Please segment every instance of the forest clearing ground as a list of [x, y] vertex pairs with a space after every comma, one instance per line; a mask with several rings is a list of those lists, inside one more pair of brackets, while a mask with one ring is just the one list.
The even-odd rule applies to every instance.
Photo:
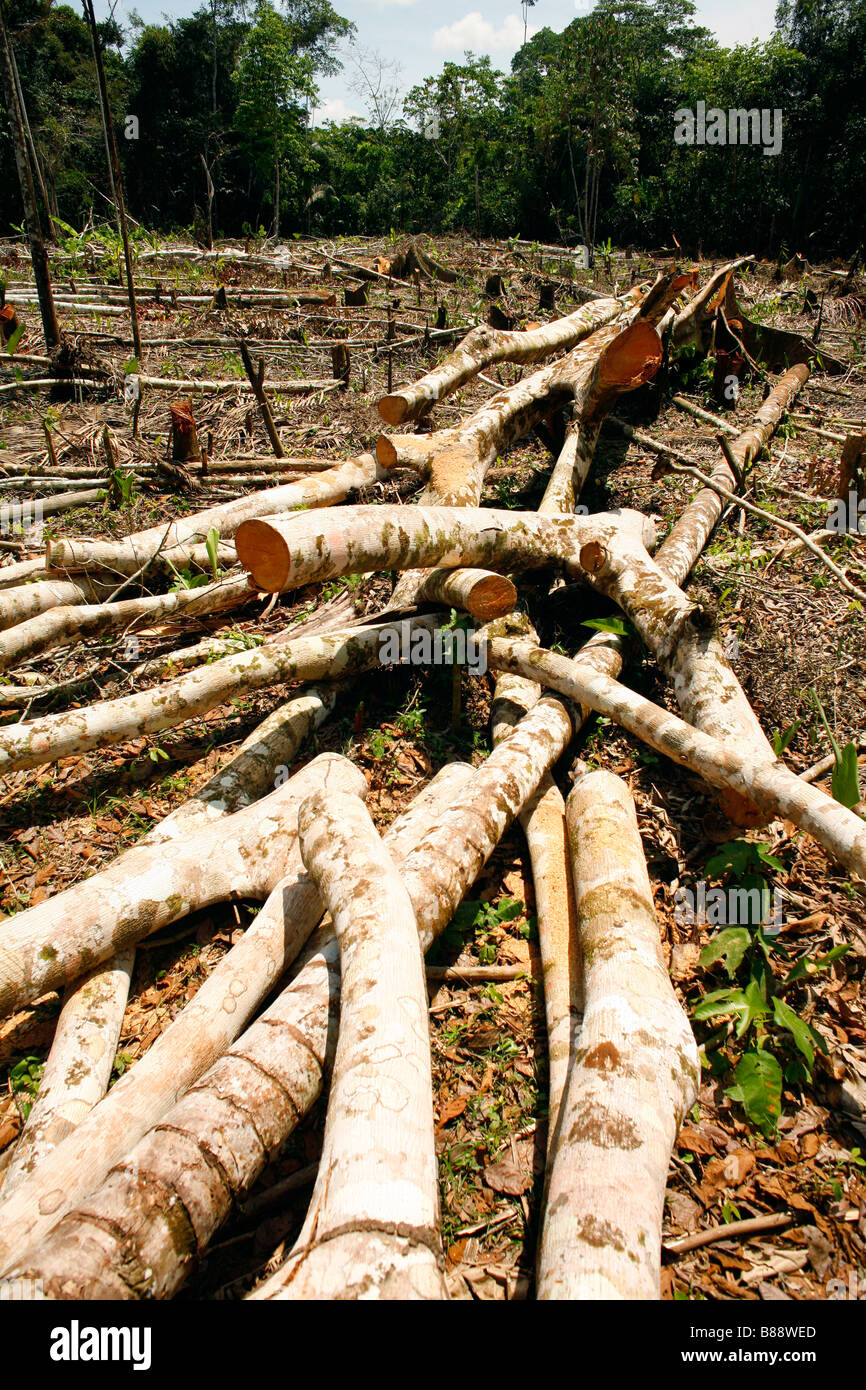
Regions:
[[[792, 1227], [747, 1240], [723, 1239], [665, 1261], [665, 1297], [825, 1299], [829, 1280], [866, 1276], [866, 896], [812, 839], [780, 821], [749, 837], [783, 863], [774, 880], [787, 894], [783, 943], [793, 962], [848, 944], [851, 952], [801, 987], [800, 1012], [827, 1042], [810, 1083], [786, 1091], [778, 1134], [762, 1137], [709, 1072], [680, 1140], [668, 1183], [665, 1241], [770, 1212], [791, 1212]], [[434, 1087], [444, 1235], [452, 1297], [523, 1298], [531, 1291], [547, 1132], [546, 1043], [531, 873], [522, 832], [517, 826], [505, 837], [427, 963], [440, 968], [514, 967], [514, 979], [430, 979]], [[343, 460], [372, 447], [381, 427], [375, 405], [388, 386], [388, 321], [431, 327], [442, 304], [452, 326], [485, 320], [488, 271], [505, 267], [510, 312], [521, 327], [536, 316], [540, 283], [557, 280], [557, 315], [577, 307], [576, 285], [606, 292], [652, 276], [663, 261], [637, 253], [564, 280], [544, 252], [437, 237], [432, 254], [460, 273], [456, 286], [432, 285], [373, 284], [367, 308], [176, 310], [166, 296], [215, 287], [213, 271], [183, 260], [162, 272], [163, 303], [141, 309], [143, 334], [183, 340], [149, 349], [144, 370], [151, 375], [242, 378], [236, 335], [262, 339], [270, 379], [330, 377], [330, 347], [306, 347], [347, 329], [357, 342], [348, 389], [271, 399], [286, 453]], [[800, 773], [830, 749], [808, 688], [816, 691], [840, 743], [866, 739], [866, 614], [806, 552], [766, 563], [787, 537], [766, 522], [736, 510], [717, 529], [691, 580], [717, 615], [734, 670], [769, 737], [801, 720], [785, 758]], [[286, 697], [284, 688], [244, 697], [165, 733], [0, 779], [0, 909], [7, 914], [38, 902], [101, 868], [208, 780], [244, 737]], [[297, 756], [296, 767], [321, 750], [338, 750], [362, 766], [371, 787], [368, 805], [378, 827], [385, 827], [444, 763], [458, 757], [478, 764], [490, 750], [491, 677], [461, 677], [459, 722], [454, 719], [451, 672], [398, 670], [361, 676], [340, 689], [334, 712]], [[713, 929], [677, 920], [675, 887], [694, 881], [717, 846], [741, 838], [704, 785], [607, 721], [592, 718], [555, 774], [563, 792], [574, 757], [624, 776], [635, 798], [666, 954], [677, 989], [689, 1005], [726, 980], [697, 961]], [[138, 632], [134, 653], [113, 635], [27, 661], [39, 713], [144, 688], [157, 678], [132, 676], [136, 666], [219, 632], [247, 646], [309, 622], [324, 598], [334, 627], [387, 606], [387, 581], [367, 575], [287, 594], [268, 615], [260, 599], [226, 617], [161, 621]], [[97, 467], [105, 425], [113, 432], [121, 466], [165, 458], [169, 396], [146, 389], [134, 440], [128, 408], [107, 390], [70, 403], [25, 391], [0, 399], [0, 464], [44, 462], [46, 411], [62, 467]], [[287, 1253], [302, 1221], [311, 1186], [278, 1187], [316, 1162], [325, 1114], [320, 1100], [209, 1251], [183, 1298], [239, 1298]], [[239, 902], [197, 912], [145, 941], [139, 949], [115, 1073], [135, 1065], [250, 921], [256, 905]], [[826, 517], [841, 446], [788, 420], [747, 479], [760, 506], [813, 531]], [[672, 522], [697, 486], [690, 477], [652, 478], [658, 458], [607, 423], [582, 500], [592, 511], [626, 505]], [[193, 475], [181, 492], [153, 472], [118, 509], [100, 505], [46, 518], [45, 535], [118, 537], [253, 489]], [[51, 1041], [60, 1000], [53, 994], [0, 1023], [0, 1174]], [[719, 454], [713, 431], [670, 403], [674, 389], [716, 412], [700, 362], [674, 368], [664, 400], [653, 382], [623, 401], [621, 416], [708, 470]], [[856, 365], [844, 378], [813, 374], [797, 407], [831, 430], [834, 415], [866, 422], [866, 319], [829, 321], [826, 348]], [[213, 435], [211, 462], [241, 454], [269, 459], [267, 440], [251, 394], [192, 398], [200, 439]], [[573, 653], [605, 608], [596, 595], [571, 585], [537, 594], [533, 616], [543, 645]], [[544, 443], [524, 439], [488, 475], [484, 504], [535, 510], [552, 463]], [[774, 283], [760, 265], [741, 279], [741, 302], [753, 316], [808, 334], [816, 323], [800, 283]], [[342, 288], [343, 281], [297, 270], [268, 272], [227, 263], [218, 277], [229, 291], [270, 280], [281, 288]], [[391, 344], [393, 381], [415, 380], [445, 350], [416, 341], [407, 350]], [[435, 409], [441, 426], [465, 417], [494, 391], [477, 380]], [[646, 660], [627, 670], [628, 684], [674, 710], [672, 692]], [[365, 490], [364, 500], [408, 500], [419, 484], [408, 470]], [[81, 337], [121, 377], [132, 349], [107, 338]], [[762, 400], [761, 382], [753, 380], [726, 417], [745, 428]], [[866, 566], [866, 536], [847, 536], [828, 548], [854, 566]], [[355, 240], [339, 245], [340, 257], [367, 260], [388, 249], [385, 243]], [[21, 249], [3, 246], [0, 261], [9, 280], [25, 279]], [[507, 364], [484, 373], [507, 385], [527, 370]], [[859, 1115], [841, 1106], [842, 1085], [863, 1099]], [[20, 351], [39, 351], [35, 311]], [[227, 340], [207, 349], [184, 342], [216, 333]], [[27, 495], [9, 475], [0, 500]], [[39, 683], [66, 688], [38, 701]], [[300, 259], [316, 242], [288, 245]], [[28, 716], [16, 706], [3, 722]], [[18, 667], [1, 681], [20, 684]]]

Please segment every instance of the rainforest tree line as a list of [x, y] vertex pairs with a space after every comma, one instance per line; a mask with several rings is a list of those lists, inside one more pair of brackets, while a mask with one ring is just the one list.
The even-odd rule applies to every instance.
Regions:
[[[194, 229], [228, 235], [278, 229], [282, 235], [460, 231], [476, 235], [655, 246], [679, 244], [689, 254], [753, 249], [763, 254], [854, 255], [863, 248], [866, 219], [866, 0], [780, 0], [770, 41], [726, 49], [697, 23], [691, 0], [603, 0], [559, 34], [544, 26], [519, 49], [507, 74], [471, 53], [399, 95], [378, 57], [357, 47], [362, 37], [328, 0], [204, 0], [194, 15], [160, 24], [101, 25], [101, 36], [131, 215], [149, 229]], [[89, 36], [80, 6], [41, 0], [2, 0], [52, 214], [74, 225], [111, 216]], [[769, 155], [760, 144], [675, 143], [675, 112], [698, 109], [782, 111], [782, 149]], [[311, 127], [318, 81], [348, 58], [353, 61], [367, 114], [347, 123]], [[0, 122], [0, 232], [21, 221], [9, 128]], [[532, 13], [543, 24], [544, 0], [537, 0]]]

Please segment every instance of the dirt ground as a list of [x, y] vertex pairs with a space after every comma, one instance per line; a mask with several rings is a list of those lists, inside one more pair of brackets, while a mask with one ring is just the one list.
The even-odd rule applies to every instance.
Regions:
[[[607, 293], [671, 267], [672, 256], [616, 255], [590, 272], [574, 271], [542, 248], [441, 239], [433, 253], [459, 274], [455, 285], [371, 282], [367, 306], [342, 307], [343, 280], [323, 268], [327, 261], [371, 262], [390, 248], [383, 242], [291, 243], [292, 268], [196, 260], [194, 253], [139, 261], [139, 285], [160, 287], [159, 302], [140, 306], [147, 375], [239, 379], [237, 391], [192, 398], [200, 439], [210, 439], [211, 476], [165, 469], [169, 394], [145, 389], [135, 437], [121, 382], [133, 364], [127, 317], [60, 310], [61, 321], [91, 358], [112, 369], [113, 383], [70, 400], [45, 391], [0, 392], [0, 502], [49, 494], [20, 475], [22, 464], [45, 476], [47, 421], [61, 478], [103, 477], [107, 425], [117, 466], [147, 465], [128, 494], [45, 518], [45, 536], [121, 536], [262, 485], [220, 479], [219, 459], [270, 458], [267, 436], [243, 377], [237, 338], [255, 339], [273, 380], [330, 378], [332, 341], [349, 335], [352, 371], [347, 388], [272, 397], [286, 453], [341, 461], [373, 447], [381, 426], [375, 402], [389, 384], [416, 379], [451, 345], [424, 332], [443, 320], [459, 332], [488, 315], [487, 275], [501, 270], [507, 286], [501, 306], [517, 326], [573, 311], [587, 287]], [[728, 982], [722, 963], [699, 963], [715, 927], [680, 920], [676, 891], [695, 885], [721, 847], [746, 839], [773, 860], [769, 881], [782, 894], [785, 922], [772, 950], [776, 977], [848, 946], [822, 969], [806, 965], [784, 996], [820, 1038], [811, 1072], [786, 1079], [778, 1129], [763, 1134], [728, 1093], [731, 1080], [706, 1067], [698, 1103], [679, 1136], [667, 1186], [663, 1294], [681, 1299], [823, 1299], [866, 1275], [866, 890], [788, 821], [743, 833], [726, 820], [709, 788], [603, 719], [587, 723], [555, 773], [565, 794], [574, 760], [621, 774], [634, 794], [667, 959], [678, 993], [689, 1011]], [[428, 957], [437, 1139], [449, 1289], [453, 1297], [497, 1300], [531, 1296], [547, 1137], [546, 1039], [531, 870], [522, 831], [514, 826], [496, 850], [457, 916]], [[863, 607], [810, 552], [778, 553], [790, 536], [767, 520], [731, 508], [690, 580], [716, 616], [732, 664], [768, 736], [790, 734], [784, 759], [802, 773], [831, 752], [815, 694], [840, 745], [858, 743], [866, 783], [866, 645]], [[7, 915], [39, 902], [103, 867], [203, 784], [262, 719], [286, 699], [285, 686], [250, 695], [162, 734], [0, 778], [0, 909]], [[840, 267], [810, 268], [806, 280], [778, 280], [763, 263], [738, 274], [739, 302], [754, 319], [811, 335], [821, 314], [821, 345], [846, 363], [843, 373], [815, 372], [747, 480], [749, 500], [810, 532], [822, 526], [835, 487], [842, 436], [866, 432], [866, 316]], [[493, 678], [461, 676], [458, 715], [451, 672], [400, 670], [360, 677], [339, 689], [334, 712], [298, 756], [296, 767], [327, 748], [343, 753], [364, 769], [376, 824], [384, 828], [443, 764], [457, 757], [479, 764], [489, 752]], [[315, 586], [211, 620], [172, 619], [138, 631], [132, 648], [123, 636], [81, 642], [30, 661], [0, 678], [0, 719], [5, 723], [142, 689], [160, 678], [136, 669], [201, 640], [228, 631], [242, 647], [287, 630], [322, 630], [321, 602], [331, 627], [388, 607], [389, 578], [373, 576]], [[286, 1255], [302, 1222], [321, 1143], [325, 1104], [319, 1102], [217, 1237], [181, 1297], [239, 1299]], [[258, 904], [238, 901], [194, 914], [140, 944], [114, 1075], [136, 1064], [250, 922]], [[628, 505], [671, 523], [699, 484], [681, 473], [658, 477], [658, 456], [607, 422], [582, 501], [593, 511]], [[676, 407], [672, 393], [718, 414], [704, 365], [680, 361], [658, 382], [624, 398], [617, 415], [709, 472], [718, 454], [717, 429]], [[51, 994], [0, 1023], [0, 1174], [12, 1151], [52, 1038], [61, 998]], [[610, 609], [574, 584], [551, 588], [548, 575], [523, 591], [543, 645], [572, 654]], [[548, 441], [530, 435], [488, 474], [484, 504], [531, 510], [538, 506], [552, 462]], [[55, 284], [98, 287], [100, 300], [121, 295], [95, 245], [55, 261]], [[452, 424], [527, 370], [506, 364], [436, 407], [437, 424]], [[252, 287], [334, 291], [337, 303], [289, 309], [230, 302]], [[43, 375], [36, 307], [21, 310], [27, 330], [14, 359], [25, 378]], [[673, 693], [650, 659], [637, 657], [623, 678], [673, 710]], [[729, 1223], [782, 1211], [791, 1224], [751, 1237], [696, 1239]], [[849, 535], [826, 547], [857, 584], [866, 580], [866, 536]], [[754, 375], [725, 418], [744, 429], [763, 399], [764, 382]], [[12, 303], [28, 272], [22, 247], [4, 244], [0, 259]], [[400, 472], [358, 500], [409, 500], [419, 482]], [[0, 568], [34, 552], [25, 534], [3, 545]], [[510, 979], [460, 980], [461, 968], [509, 967]], [[539, 313], [539, 289], [554, 284], [557, 309]], [[709, 1048], [718, 1023], [695, 1020], [696, 1035]], [[227, 310], [207, 300], [220, 283], [230, 292]], [[15, 364], [2, 362], [0, 385], [14, 382]], [[3, 685], [33, 688], [5, 703]]]

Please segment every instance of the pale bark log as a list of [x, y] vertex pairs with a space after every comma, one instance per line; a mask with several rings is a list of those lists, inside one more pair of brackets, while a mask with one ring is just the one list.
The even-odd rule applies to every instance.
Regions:
[[399, 425], [424, 414], [438, 401], [457, 390], [486, 367], [501, 362], [528, 364], [538, 362], [557, 353], [570, 350], [596, 329], [608, 323], [639, 302], [643, 291], [636, 290], [623, 297], [603, 299], [581, 307], [571, 315], [534, 329], [521, 332], [507, 332], [484, 325], [472, 330], [458, 347], [435, 368], [416, 382], [380, 399], [377, 406], [380, 414], [387, 424]]
[[104, 1096], [109, 1082], [126, 1005], [135, 951], [129, 950], [116, 955], [109, 968], [99, 967], [84, 980], [68, 988], [35, 1100], [2, 1183], [2, 1202], [7, 1201], [13, 1192], [43, 1159], [76, 1129]]
[[[335, 933], [327, 927], [315, 935], [291, 984], [237, 1047], [223, 1059], [109, 1177], [105, 1185], [36, 1252], [21, 1259], [18, 1270], [44, 1279], [50, 1297], [163, 1297], [174, 1291], [231, 1207], [233, 1197], [242, 1195], [319, 1096], [334, 1047], [339, 989], [338, 951]], [[446, 789], [447, 814], [423, 837], [417, 822], [406, 826], [405, 840], [399, 845], [385, 838], [402, 863], [405, 884], [413, 903], [423, 952], [442, 930], [510, 824], [568, 743], [572, 725], [560, 701], [545, 697], [489, 757], [460, 794]], [[48, 1216], [30, 1239], [40, 1236], [57, 1218]], [[7, 1258], [0, 1237], [0, 1270]]]
[[227, 502], [173, 522], [170, 526], [156, 526], [129, 536], [119, 543], [82, 540], [52, 540], [46, 546], [46, 564], [49, 568], [66, 571], [107, 568], [118, 574], [133, 574], [158, 554], [159, 561], [176, 561], [176, 549], [206, 542], [209, 529], [216, 528], [222, 541], [234, 536], [241, 523], [251, 518], [277, 514], [301, 507], [325, 507], [342, 500], [351, 490], [374, 482], [380, 473], [372, 456], [367, 454], [340, 464], [316, 476]]
[[517, 589], [507, 576], [480, 569], [466, 568], [455, 570], [437, 568], [425, 573], [418, 594], [419, 600], [440, 603], [467, 613], [483, 622], [487, 622], [511, 612], [517, 603]]
[[[304, 637], [283, 644], [271, 643], [219, 660], [144, 692], [95, 703], [90, 706], [0, 728], [0, 776], [13, 769], [36, 767], [99, 747], [107, 746], [175, 726], [228, 702], [234, 695], [284, 682], [337, 680], [379, 664], [381, 643], [386, 632], [401, 632], [400, 624], [387, 623], [323, 635]], [[437, 620], [430, 616], [411, 619], [412, 629], [436, 630]]]
[[[37, 617], [54, 607], [72, 605], [97, 604], [107, 598], [116, 585], [116, 581], [94, 580], [82, 575], [76, 580], [65, 580], [61, 578], [25, 583], [16, 582], [17, 587], [0, 590], [0, 632]], [[40, 563], [37, 573], [44, 568]]]
[[[627, 316], [633, 323], [623, 328], [623, 319], [599, 330], [564, 359], [493, 398], [482, 409], [456, 429], [427, 437], [427, 445], [417, 443], [418, 436], [380, 436], [376, 457], [386, 468], [394, 465], [404, 442], [416, 467], [419, 461], [427, 471], [427, 483], [419, 498], [421, 505], [439, 504], [478, 505], [487, 471], [501, 449], [515, 440], [557, 402], [573, 401], [576, 415], [584, 424], [587, 448], [594, 447], [593, 427], [621, 391], [628, 390], [653, 374], [661, 360], [661, 344], [653, 326], [659, 321], [671, 299], [692, 277], [668, 277], [660, 280]], [[411, 608], [424, 597], [425, 574], [409, 572], [396, 584], [391, 601], [393, 609]]]
[[182, 612], [187, 617], [220, 612], [243, 605], [254, 598], [246, 574], [199, 588], [108, 603], [55, 607], [16, 625], [0, 635], [0, 670], [8, 670], [18, 663], [55, 648], [71, 645], [80, 640], [107, 632], [128, 628], [141, 619], [151, 620]]
[[[3, 1183], [3, 1197], [7, 1198], [24, 1175], [33, 1170], [49, 1151], [70, 1134], [106, 1093], [123, 1019], [135, 954], [131, 951], [122, 953], [68, 990], [41, 1082], [38, 1098], [28, 1117]], [[139, 844], [152, 846], [182, 839], [255, 801], [273, 787], [277, 769], [287, 770], [302, 742], [333, 708], [334, 691], [311, 689], [277, 709], [249, 736], [226, 765], [193, 796], [151, 829]]]
[[[278, 790], [218, 825], [190, 837], [183, 850], [175, 844], [169, 868], [188, 857], [189, 844], [198, 849], [198, 865], [213, 879], [204, 885], [204, 899], [213, 902], [233, 890], [269, 898], [241, 941], [224, 957], [180, 1015], [66, 1141], [54, 1150], [0, 1207], [0, 1266], [43, 1234], [83, 1196], [94, 1188], [129, 1149], [227, 1049], [304, 943], [322, 914], [318, 892], [302, 866], [298, 845], [297, 819], [299, 806], [320, 785], [360, 792], [367, 790], [363, 773], [338, 755], [323, 754]], [[242, 860], [242, 850], [249, 862], [244, 875], [233, 869], [232, 859]], [[247, 825], [255, 826], [259, 835], [242, 835]], [[96, 877], [105, 881], [111, 876], [111, 868]]]
[[444, 505], [477, 505], [487, 471], [500, 454], [554, 408], [574, 401], [576, 413], [589, 417], [602, 410], [620, 393], [631, 389], [653, 376], [662, 358], [661, 342], [652, 325], [641, 319], [624, 328], [616, 322], [595, 332], [564, 358], [494, 396], [462, 425], [427, 435], [380, 435], [377, 445], [377, 460], [386, 470], [402, 464], [416, 468], [428, 482], [422, 503], [432, 498]]
[[[549, 1063], [548, 1145], [553, 1135], [565, 1087], [571, 1053], [576, 1041], [583, 1008], [582, 967], [579, 949], [574, 899], [568, 860], [564, 800], [550, 773], [546, 773], [519, 815], [529, 849], [535, 897], [542, 968]], [[497, 679], [491, 720], [494, 746], [537, 704], [541, 694], [538, 685], [521, 676], [503, 674]]]
[[568, 799], [567, 817], [581, 947], [585, 962], [585, 1015], [550, 1151], [546, 1201], [538, 1269], [539, 1299], [659, 1299], [662, 1223], [668, 1166], [679, 1126], [695, 1099], [701, 1078], [698, 1051], [686, 1014], [675, 995], [661, 954], [659, 930], [633, 802], [626, 784], [608, 772], [594, 771], [580, 778]]
[[142, 844], [129, 849], [92, 877], [6, 920], [0, 946], [0, 1016], [78, 978], [84, 971], [194, 910], [237, 896], [264, 898], [270, 894], [297, 839], [297, 806], [311, 784], [344, 761], [325, 753], [294, 779], [217, 824], [205, 824], [175, 845], [167, 857], [158, 845]]
[[[725, 505], [717, 493], [709, 488], [703, 488], [696, 494], [658, 550], [657, 561], [677, 584], [683, 583], [701, 552], [720, 517]], [[800, 364], [790, 369], [776, 382], [770, 394], [758, 411], [752, 424], [730, 446], [741, 472], [756, 458], [775, 430], [782, 415], [808, 379], [809, 368]], [[726, 488], [737, 489], [739, 485], [725, 460], [721, 458], [711, 476]]]
[[[83, 1195], [93, 1194], [43, 1239], [58, 1218], [43, 1220], [28, 1238], [42, 1241], [24, 1260], [45, 1278], [48, 1295], [55, 1298], [165, 1298], [175, 1292], [210, 1239], [319, 1095], [335, 1049], [339, 995], [339, 955], [336, 936], [327, 917], [310, 943], [296, 975], [271, 1006], [128, 1153], [94, 1191], [98, 1179], [87, 1183]], [[384, 834], [392, 855], [401, 860], [474, 780], [473, 770], [465, 764], [450, 764], [440, 772]]]
[[302, 805], [299, 816], [302, 858], [330, 913], [339, 944], [341, 980], [340, 1024], [319, 1172], [304, 1225], [285, 1265], [255, 1291], [254, 1299], [428, 1299], [445, 1297], [438, 1202], [427, 992], [413, 906], [397, 869], [360, 799], [328, 792], [312, 796]]
[[598, 674], [581, 658], [574, 661], [522, 642], [493, 639], [488, 644], [488, 661], [493, 669], [511, 671], [542, 682], [597, 713], [604, 714], [674, 761], [690, 769], [714, 787], [729, 788], [758, 807], [769, 818], [786, 818], [807, 832], [844, 866], [866, 878], [866, 822], [822, 791], [807, 784], [779, 761], [756, 761], [750, 748], [708, 735], [604, 675]]
[[238, 554], [260, 591], [280, 592], [347, 574], [435, 565], [446, 569], [482, 563], [500, 568], [523, 568], [559, 562], [581, 577], [586, 572], [579, 555], [589, 544], [611, 550], [619, 535], [639, 537], [652, 545], [656, 527], [640, 513], [625, 510], [584, 517], [542, 517], [536, 514], [470, 507], [408, 507], [385, 505], [344, 507], [324, 518], [314, 513], [243, 523], [236, 536]]

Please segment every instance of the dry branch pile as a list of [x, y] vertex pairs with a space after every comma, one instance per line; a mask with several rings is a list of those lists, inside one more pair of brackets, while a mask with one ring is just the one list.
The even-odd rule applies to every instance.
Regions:
[[[242, 1285], [255, 1298], [444, 1298], [457, 1291], [436, 1182], [443, 1107], [435, 1097], [424, 959], [519, 819], [531, 860], [549, 1069], [549, 1130], [537, 1164], [543, 1176], [536, 1277], [539, 1298], [660, 1298], [665, 1191], [678, 1131], [701, 1093], [697, 1044], [672, 980], [630, 780], [577, 763], [570, 789], [563, 756], [593, 712], [629, 735], [645, 756], [680, 765], [729, 832], [781, 823], [827, 853], [855, 885], [866, 882], [866, 824], [857, 806], [796, 774], [770, 740], [719, 630], [718, 612], [688, 580], [723, 517], [757, 511], [749, 472], [811, 381], [809, 339], [764, 331], [738, 307], [733, 281], [749, 257], [701, 277], [670, 271], [516, 332], [479, 324], [426, 373], [393, 387], [395, 338], [435, 355], [429, 312], [461, 277], [415, 243], [394, 260], [345, 259], [309, 244], [272, 262], [237, 253], [247, 275], [272, 264], [288, 283], [312, 259], [321, 278], [350, 275], [381, 296], [403, 279], [431, 300], [423, 319], [388, 301], [381, 336], [370, 294], [299, 293], [197, 296], [209, 347], [240, 352], [273, 457], [238, 454], [258, 426], [245, 401], [201, 404], [216, 379], [138, 377], [130, 430], [85, 430], [75, 449], [46, 416], [45, 449], [8, 457], [7, 477], [45, 491], [50, 477], [104, 472], [114, 493], [137, 485], [199, 498], [124, 534], [122, 506], [82, 535], [56, 519], [38, 554], [21, 528], [0, 570], [0, 662], [15, 717], [0, 725], [1, 806], [25, 795], [27, 769], [80, 767], [91, 752], [145, 747], [156, 732], [192, 727], [269, 694], [280, 701], [208, 781], [92, 874], [17, 911], [0, 928], [0, 1016], [15, 1020], [56, 992], [63, 1004], [37, 1098], [0, 1173], [0, 1275], [41, 1280], [48, 1298], [166, 1298], [182, 1287], [322, 1096], [328, 1098], [323, 1149], [303, 1225], [285, 1223], [274, 1259]], [[492, 752], [445, 764], [383, 834], [360, 766], [334, 750], [291, 764], [356, 681], [382, 699], [407, 668], [424, 676], [462, 651], [492, 670]], [[734, 426], [698, 406], [692, 413], [720, 434], [720, 456], [701, 469], [691, 454], [623, 426], [662, 457], [653, 476], [698, 481], [665, 535], [652, 505], [584, 506], [605, 421], [617, 402], [665, 396], [673, 353], [684, 348], [738, 373], [766, 383], [765, 400]], [[110, 1090], [136, 960], [186, 919], [253, 900], [261, 909]], [[282, 447], [288, 395], [320, 392], [305, 408], [324, 414], [329, 391], [353, 380], [347, 325], [360, 336], [364, 380], [385, 355], [389, 388], [376, 399], [381, 420], [404, 431], [349, 441], [320, 429], [321, 471]], [[321, 354], [291, 391], [251, 362], [252, 324], [235, 319], [241, 307], [319, 324]], [[502, 456], [534, 432], [552, 454], [539, 506], [511, 506]], [[590, 640], [551, 651], [549, 606], [570, 603], [602, 615]], [[93, 640], [130, 650], [127, 684], [92, 692], [86, 668]], [[863, 564], [853, 545], [834, 562], [807, 536], [818, 569], [857, 593]], [[515, 1138], [490, 1187], [523, 1200]], [[252, 608], [258, 630], [182, 645]], [[62, 325], [100, 308], [77, 293], [56, 302]], [[508, 979], [507, 966], [457, 965], [455, 979]], [[145, 441], [161, 418], [172, 458]], [[157, 635], [168, 649], [142, 663], [141, 644]], [[453, 721], [470, 684], [455, 673]], [[106, 390], [117, 390], [118, 375], [93, 360]], [[862, 483], [846, 445], [848, 491]], [[340, 377], [316, 376], [328, 351]], [[186, 393], [166, 413], [161, 388]], [[627, 674], [640, 653], [648, 663], [637, 680]]]

